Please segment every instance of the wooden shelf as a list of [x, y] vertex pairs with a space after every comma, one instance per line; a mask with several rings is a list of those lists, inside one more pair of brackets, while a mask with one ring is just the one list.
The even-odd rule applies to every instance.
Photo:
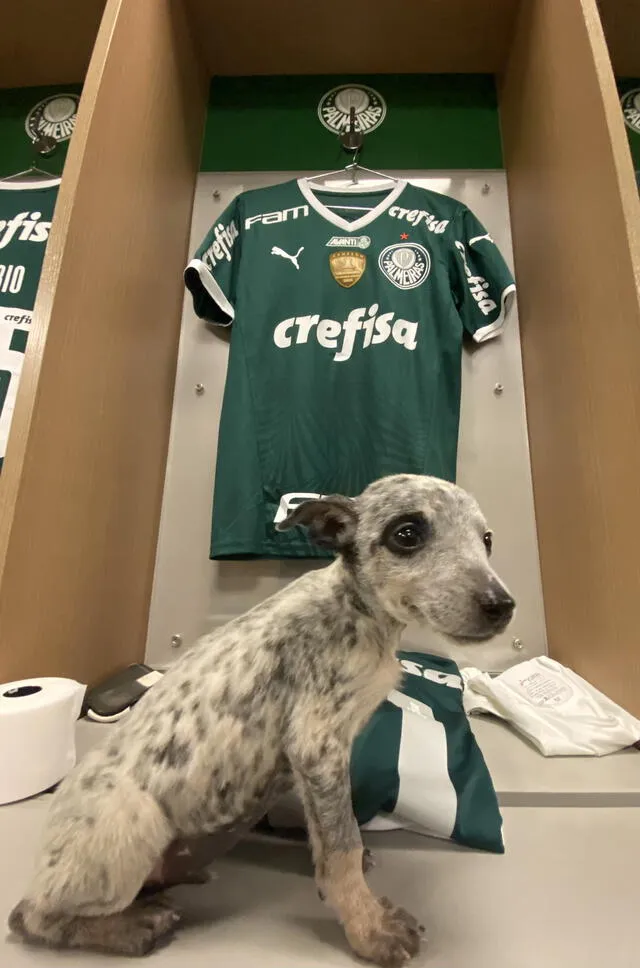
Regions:
[[232, 4], [207, 0], [187, 0], [204, 62], [211, 75], [389, 73], [493, 73], [501, 71], [507, 59], [511, 34], [519, 0], [397, 0], [392, 4], [362, 0], [325, 0], [321, 6], [296, 0], [236, 0]]
[[640, 3], [636, 0], [598, 0], [598, 6], [615, 75], [619, 77], [640, 77]]
[[105, 0], [57, 0], [20, 0], [3, 6], [0, 34], [0, 88], [7, 88], [81, 82], [86, 74], [105, 5]]

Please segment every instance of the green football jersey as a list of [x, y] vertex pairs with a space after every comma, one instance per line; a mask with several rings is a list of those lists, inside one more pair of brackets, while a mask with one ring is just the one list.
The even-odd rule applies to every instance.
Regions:
[[4, 459], [17, 391], [43, 259], [56, 200], [60, 178], [16, 182], [0, 182], [0, 470]]
[[184, 273], [198, 315], [214, 324], [233, 327], [220, 428], [213, 510], [211, 557], [322, 557], [327, 553], [313, 546], [301, 529], [279, 533], [274, 527], [293, 507], [309, 497], [337, 493], [354, 496], [380, 476], [403, 472], [428, 474], [455, 480], [461, 384], [461, 351], [464, 331], [480, 343], [500, 332], [515, 289], [511, 273], [486, 230], [466, 207], [451, 198], [402, 182], [381, 190], [340, 191], [319, 189], [303, 179], [238, 195], [211, 229]]

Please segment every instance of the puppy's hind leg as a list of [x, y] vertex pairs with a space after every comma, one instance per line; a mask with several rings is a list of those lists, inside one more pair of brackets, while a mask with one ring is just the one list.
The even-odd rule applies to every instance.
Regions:
[[159, 901], [149, 902], [137, 901], [121, 912], [102, 916], [75, 916], [59, 912], [42, 912], [32, 901], [24, 900], [10, 913], [9, 928], [29, 943], [56, 948], [78, 948], [134, 956], [143, 956], [170, 940], [180, 919], [179, 915], [175, 910]]
[[34, 879], [25, 898], [10, 915], [9, 927], [26, 941], [58, 948], [84, 948], [131, 955], [143, 955], [168, 938], [176, 927], [179, 915], [164, 902], [135, 900], [149, 872], [172, 839], [173, 833], [162, 810], [148, 793], [121, 779], [114, 788], [98, 797], [87, 797], [79, 804], [68, 796], [58, 804], [53, 814], [47, 843], [39, 862]]

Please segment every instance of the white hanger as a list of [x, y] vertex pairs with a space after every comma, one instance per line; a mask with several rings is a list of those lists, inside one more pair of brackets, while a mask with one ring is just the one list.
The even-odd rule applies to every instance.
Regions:
[[[351, 174], [351, 185], [358, 185], [357, 179], [359, 171], [376, 176], [381, 181], [389, 183], [389, 186], [397, 184], [397, 179], [384, 173], [365, 167], [355, 161], [348, 164], [343, 168], [311, 176], [305, 179], [309, 183], [315, 183], [319, 180], [326, 180], [333, 176], [340, 175]], [[346, 190], [351, 186], [347, 185]]]
[[324, 173], [317, 174], [306, 179], [307, 183], [314, 183], [321, 179], [325, 181], [329, 178], [338, 175], [344, 175], [349, 172], [351, 176], [351, 184], [346, 186], [346, 191], [351, 186], [358, 185], [358, 172], [364, 172], [375, 176], [380, 180], [387, 183], [391, 186], [397, 184], [398, 179], [381, 172], [365, 167], [358, 162], [359, 150], [354, 153], [353, 160], [342, 168]]
[[35, 180], [37, 175], [38, 180], [43, 176], [48, 179], [56, 179], [60, 177], [32, 164], [29, 168], [18, 172], [0, 179], [1, 182], [8, 182], [20, 180], [26, 181]]
[[[398, 184], [398, 179], [381, 172], [363, 166], [358, 161], [359, 149], [354, 154], [353, 161], [347, 164], [343, 168], [315, 175], [304, 179], [313, 191], [314, 187], [320, 188], [325, 187], [331, 190], [344, 191], [345, 193], [369, 191], [386, 187], [391, 188]], [[357, 211], [372, 211], [371, 206], [362, 206], [331, 204], [325, 203], [327, 208], [334, 210]], [[346, 184], [338, 182], [335, 186], [325, 184], [332, 176], [350, 174], [351, 178]], [[363, 184], [358, 182], [358, 175], [361, 172], [376, 176], [378, 181], [374, 184]], [[316, 184], [322, 180], [324, 185]]]

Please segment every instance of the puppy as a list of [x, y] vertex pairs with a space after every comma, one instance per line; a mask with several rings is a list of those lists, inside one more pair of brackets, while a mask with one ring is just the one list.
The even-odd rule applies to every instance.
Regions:
[[411, 914], [370, 892], [363, 873], [363, 846], [351, 805], [349, 770], [352, 739], [401, 678], [396, 653], [405, 624], [416, 619], [457, 641], [485, 640], [506, 629], [515, 603], [490, 564], [492, 537], [476, 501], [457, 486], [426, 476], [400, 475], [377, 480], [355, 500], [338, 496], [307, 502], [296, 509], [279, 527], [306, 526], [314, 540], [336, 552], [336, 559], [324, 569], [310, 572], [246, 614], [204, 638], [182, 657], [111, 733], [105, 745], [87, 755], [54, 794], [48, 831], [30, 888], [9, 918], [10, 928], [29, 942], [142, 956], [171, 936], [180, 917], [167, 900], [140, 894], [152, 871], [162, 871], [162, 858], [180, 855], [175, 845], [203, 836], [229, 841], [244, 835], [293, 784], [304, 804], [319, 892], [340, 919], [354, 953], [379, 965], [397, 968], [418, 952], [421, 928]]

